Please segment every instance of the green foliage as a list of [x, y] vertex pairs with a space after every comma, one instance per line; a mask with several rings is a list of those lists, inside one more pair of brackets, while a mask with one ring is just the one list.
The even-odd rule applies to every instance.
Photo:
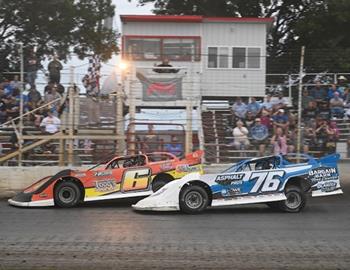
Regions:
[[57, 52], [62, 59], [67, 58], [71, 49], [81, 58], [91, 54], [99, 54], [103, 60], [109, 59], [112, 53], [118, 51], [117, 42], [118, 36], [116, 32], [103, 26], [103, 21], [108, 18], [114, 15], [114, 5], [112, 5], [111, 0], [101, 0], [97, 1], [85, 0], [51, 0], [47, 1], [37, 0], [8, 0], [0, 2], [0, 70], [5, 70], [18, 69], [18, 47], [19, 41], [23, 43], [26, 56], [35, 45], [37, 48], [37, 54], [40, 58]]
[[300, 46], [306, 45], [306, 66], [309, 71], [346, 71], [350, 66], [350, 35], [346, 32], [350, 25], [350, 0], [344, 0], [225, 0], [186, 0], [182, 1], [174, 0], [139, 0], [139, 4], [154, 3], [155, 7], [154, 14], [174, 14], [234, 17], [274, 17], [275, 21], [270, 33], [268, 40], [268, 72], [292, 72], [298, 69], [298, 64], [300, 60]]

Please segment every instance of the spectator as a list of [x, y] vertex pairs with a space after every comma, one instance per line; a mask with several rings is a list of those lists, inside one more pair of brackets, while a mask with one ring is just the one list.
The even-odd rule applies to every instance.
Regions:
[[326, 120], [318, 118], [316, 121], [316, 129], [315, 131], [317, 139], [316, 140], [316, 149], [320, 151], [323, 151], [325, 148], [326, 150], [326, 144], [328, 140], [328, 136], [331, 135], [332, 132], [329, 127]]
[[244, 123], [246, 127], [248, 130], [249, 132], [252, 126], [253, 126], [255, 122], [255, 118], [254, 114], [250, 111], [247, 111], [246, 117], [244, 121]]
[[[50, 90], [52, 91], [48, 92], [44, 95], [44, 99], [45, 103], [48, 103], [53, 101], [59, 98], [61, 99], [62, 98], [60, 94], [58, 93], [57, 92], [57, 87], [55, 86]], [[51, 109], [53, 114], [56, 116], [58, 115], [58, 109], [60, 105], [60, 100], [57, 101], [51, 104], [49, 108]]]
[[[154, 72], [161, 73], [176, 73], [180, 71], [177, 69], [162, 69], [157, 68], [153, 69]], [[161, 64], [158, 64], [157, 67], [171, 67], [173, 66], [169, 63], [169, 59], [168, 58], [164, 58]]]
[[338, 86], [338, 88], [341, 93], [342, 97], [344, 94], [345, 90], [348, 86], [347, 82], [347, 78], [344, 76], [342, 75], [337, 78], [339, 88]]
[[275, 97], [272, 101], [274, 111], [275, 110], [283, 109], [287, 107], [288, 103], [288, 100], [284, 97], [283, 96], [282, 92], [281, 95], [280, 93], [276, 99]]
[[261, 113], [261, 118], [260, 116], [261, 124], [265, 125], [268, 129], [269, 130], [273, 129], [272, 128], [272, 124], [271, 121], [270, 112], [264, 109], [263, 109]]
[[35, 85], [35, 81], [37, 77], [37, 72], [40, 66], [40, 63], [34, 52], [35, 51], [33, 51], [28, 58], [27, 63], [26, 61], [27, 83], [29, 83], [31, 87], [34, 87]]
[[166, 144], [165, 145], [165, 151], [169, 152], [173, 154], [178, 157], [182, 155], [183, 151], [183, 146], [179, 141], [176, 135], [173, 135], [172, 134], [170, 143]]
[[63, 67], [59, 60], [58, 61], [58, 57], [56, 55], [52, 58], [54, 59], [48, 64], [49, 77], [49, 81], [53, 83], [60, 84], [60, 73], [63, 68]]
[[19, 76], [18, 75], [14, 75], [14, 77], [12, 81], [11, 80], [10, 85], [13, 89], [15, 88], [20, 89], [22, 84], [19, 80]]
[[261, 104], [261, 108], [264, 110], [269, 111], [267, 112], [272, 112], [273, 107], [273, 103], [271, 101], [271, 95], [267, 95], [265, 98], [265, 101]]
[[243, 126], [243, 122], [240, 120], [235, 124], [237, 125], [233, 130], [233, 137], [234, 139], [233, 144], [237, 151], [238, 150], [243, 150], [247, 149], [250, 144], [248, 137], [248, 133], [249, 133], [247, 128]]
[[252, 113], [254, 117], [258, 115], [260, 113], [261, 107], [259, 103], [257, 102], [255, 97], [251, 97], [251, 101], [252, 102], [248, 103], [247, 108], [248, 111], [252, 112]]
[[319, 102], [318, 111], [318, 116], [323, 119], [329, 120], [330, 118], [330, 110], [328, 104], [328, 102], [321, 102], [320, 104]]
[[34, 109], [40, 106], [42, 101], [42, 97], [39, 91], [35, 87], [30, 88], [28, 96], [28, 103], [30, 110]]
[[304, 89], [302, 93], [302, 109], [304, 109], [308, 107], [309, 103], [310, 102], [314, 101], [314, 98], [311, 96], [309, 96], [307, 89]]
[[145, 143], [144, 144], [145, 152], [148, 153], [159, 151], [159, 141], [160, 143], [159, 137], [155, 134], [154, 130], [154, 126], [151, 124], [149, 124], [148, 127], [148, 133], [144, 138]]
[[316, 81], [316, 85], [312, 88], [310, 92], [310, 96], [314, 98], [314, 99], [317, 103], [322, 102], [324, 102], [327, 98], [327, 91], [323, 88], [321, 83], [320, 81]]
[[271, 139], [271, 144], [273, 145], [273, 149], [274, 155], [276, 155], [283, 154], [283, 155], [287, 154], [287, 147], [288, 149], [287, 142], [287, 138], [284, 134], [283, 130], [281, 127], [277, 127], [275, 130], [274, 134]]
[[331, 98], [330, 103], [331, 116], [334, 117], [343, 118], [344, 114], [344, 103], [343, 99], [339, 97], [339, 93], [338, 92], [334, 92], [333, 98]]
[[274, 130], [279, 127], [283, 129], [286, 133], [288, 131], [289, 123], [289, 119], [287, 114], [286, 114], [284, 109], [279, 109], [272, 117]]
[[88, 124], [90, 125], [94, 125], [99, 124], [100, 120], [100, 104], [98, 99], [97, 99], [99, 95], [99, 91], [98, 78], [91, 78], [88, 74], [86, 75], [85, 75], [82, 81], [84, 86], [86, 89], [87, 102], [88, 110]]
[[252, 138], [253, 138], [253, 144], [258, 147], [260, 156], [264, 156], [267, 142], [268, 134], [269, 136], [268, 128], [264, 125], [261, 123], [261, 119], [260, 118], [256, 118], [255, 120], [255, 124], [251, 127], [250, 133]]
[[317, 116], [319, 111], [318, 111], [317, 107], [317, 103], [314, 101], [309, 101], [308, 104], [308, 106], [304, 109], [302, 114], [305, 122], [310, 121], [308, 120], [315, 119]]
[[238, 97], [232, 107], [233, 112], [235, 116], [242, 120], [243, 119], [245, 119], [247, 111], [247, 106], [242, 100], [240, 97]]
[[335, 93], [338, 93], [339, 97], [341, 97], [341, 93], [342, 94], [340, 90], [338, 88], [336, 84], [332, 84], [330, 89], [328, 91], [328, 96], [327, 94], [328, 100], [332, 100], [330, 99], [334, 98]]
[[58, 132], [60, 127], [61, 123], [60, 119], [55, 116], [50, 110], [47, 111], [47, 116], [44, 118], [40, 124], [41, 125], [39, 126], [44, 128], [44, 133], [49, 134], [53, 134]]

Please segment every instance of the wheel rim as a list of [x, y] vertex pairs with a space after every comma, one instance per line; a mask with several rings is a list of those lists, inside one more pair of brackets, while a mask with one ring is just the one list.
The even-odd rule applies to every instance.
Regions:
[[71, 187], [64, 187], [60, 189], [58, 195], [60, 201], [66, 204], [70, 203], [74, 201], [76, 197], [76, 193], [74, 189]]
[[300, 206], [302, 201], [301, 199], [301, 195], [299, 193], [292, 191], [287, 194], [286, 206], [291, 209], [296, 209]]
[[203, 203], [203, 198], [201, 194], [199, 192], [195, 191], [191, 191], [187, 193], [185, 197], [185, 202], [186, 204], [189, 208], [194, 209], [200, 208]]

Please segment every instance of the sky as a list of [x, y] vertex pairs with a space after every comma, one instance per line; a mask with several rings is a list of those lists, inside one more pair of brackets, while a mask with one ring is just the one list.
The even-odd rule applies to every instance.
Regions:
[[[182, 124], [186, 124], [186, 112], [183, 110], [170, 110], [166, 109], [160, 110], [148, 109], [136, 114], [137, 120], [142, 121], [150, 120], [151, 121], [157, 121]], [[129, 1], [127, 0], [111, 0], [116, 7], [113, 27], [120, 32], [121, 28], [120, 15], [143, 14], [152, 14], [153, 3], [142, 6], [138, 5], [138, 1], [134, 0]], [[74, 65], [74, 81], [80, 88], [82, 93], [84, 92], [84, 88], [81, 82], [82, 78], [86, 74], [88, 66], [88, 58], [82, 61], [76, 58], [72, 58], [68, 63], [63, 63], [64, 69], [62, 72], [61, 81], [65, 86], [69, 84], [70, 78], [70, 67]], [[115, 56], [106, 63], [102, 63], [101, 75], [102, 85], [104, 79], [106, 79], [116, 68], [120, 60], [120, 56]], [[45, 79], [44, 74], [39, 73], [38, 80], [42, 82], [41, 88], [43, 88]], [[193, 112], [193, 130], [197, 129], [196, 112]], [[172, 129], [175, 127], [163, 126], [165, 127], [158, 126], [159, 129], [165, 129], [169, 128]], [[42, 64], [46, 67], [47, 62]]]

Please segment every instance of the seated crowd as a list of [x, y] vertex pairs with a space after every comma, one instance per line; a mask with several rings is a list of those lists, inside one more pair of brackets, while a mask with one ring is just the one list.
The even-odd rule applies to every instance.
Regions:
[[[36, 88], [35, 85], [31, 85], [30, 89], [23, 92], [23, 112], [26, 113], [38, 108], [59, 98], [59, 100], [32, 113], [28, 114], [24, 117], [24, 135], [27, 131], [27, 129], [37, 129], [41, 131], [45, 134], [52, 134], [59, 131], [60, 121], [59, 116], [64, 107], [62, 100], [65, 90], [61, 84], [50, 82], [45, 88], [43, 96]], [[17, 124], [20, 113], [20, 101], [21, 97], [20, 90], [21, 84], [16, 74], [11, 81], [7, 80], [0, 82], [0, 124], [9, 123], [5, 126], [12, 126], [11, 121], [13, 118]], [[17, 138], [16, 134], [13, 133], [10, 140], [13, 149], [18, 148]]]
[[[253, 149], [258, 151], [260, 156], [268, 154], [286, 154], [292, 152], [296, 152], [298, 144], [297, 137], [297, 107], [291, 107], [286, 99], [281, 94], [277, 97], [272, 97], [268, 94], [262, 102], [258, 102], [253, 96], [247, 104], [241, 98], [237, 98], [232, 107], [234, 117], [233, 122], [233, 140], [232, 144], [236, 150], [246, 150]], [[338, 84], [333, 84], [328, 88], [317, 81], [313, 87], [303, 89], [302, 95], [302, 123], [300, 143], [300, 150], [304, 153], [330, 153], [335, 151], [336, 143], [339, 136], [339, 131], [335, 120], [350, 117], [350, 89], [344, 76], [338, 77]], [[244, 155], [243, 152], [239, 155]]]

